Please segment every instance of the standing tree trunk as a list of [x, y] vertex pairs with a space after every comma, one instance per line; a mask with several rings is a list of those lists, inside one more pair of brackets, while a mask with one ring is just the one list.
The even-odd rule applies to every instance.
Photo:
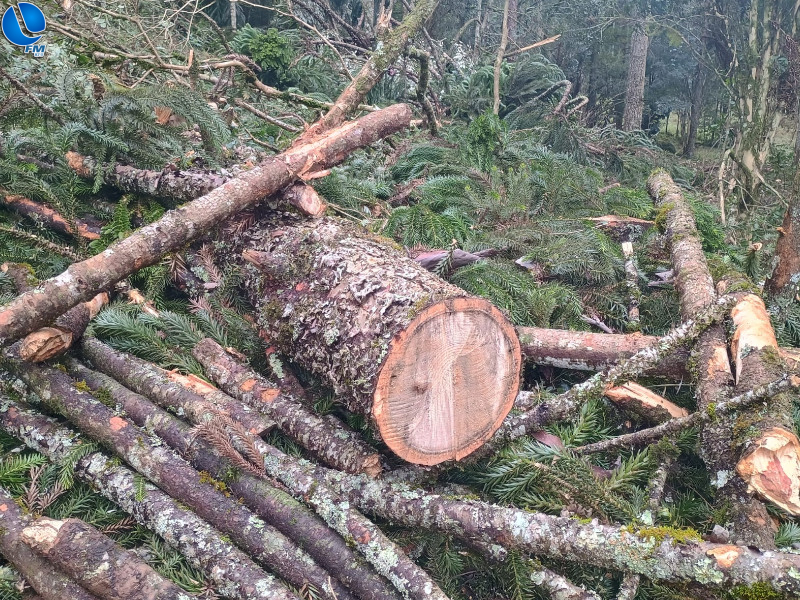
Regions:
[[289, 219], [262, 217], [258, 225], [244, 234], [236, 244], [247, 264], [245, 284], [258, 315], [258, 324], [282, 352], [326, 381], [353, 412], [371, 416], [379, 434], [392, 451], [409, 462], [430, 465], [463, 458], [483, 444], [499, 426], [511, 408], [519, 386], [521, 352], [515, 330], [501, 313], [485, 299], [471, 297], [428, 271], [401, 252], [350, 223], [331, 218], [293, 225]]
[[628, 61], [627, 79], [624, 110], [621, 128], [625, 131], [641, 130], [644, 107], [644, 94], [646, 69], [649, 40], [644, 23], [638, 22], [634, 27], [631, 37], [630, 51]]
[[0, 309], [0, 342], [8, 343], [48, 324], [71, 308], [142, 268], [156, 263], [165, 255], [182, 247], [225, 219], [253, 205], [263, 198], [275, 193], [309, 172], [323, 170], [341, 162], [354, 150], [407, 127], [411, 119], [410, 107], [401, 104], [373, 113], [328, 132], [324, 138], [297, 147], [265, 161], [260, 165], [229, 181], [200, 198], [166, 214], [158, 220], [138, 230], [128, 237], [112, 245], [100, 254], [73, 264], [63, 273], [42, 283], [39, 287], [18, 297]]
[[499, 115], [501, 103], [501, 97], [500, 93], [502, 65], [507, 46], [509, 34], [509, 22], [510, 0], [505, 0], [503, 12], [501, 39], [497, 52], [494, 66], [493, 85], [493, 114]]
[[704, 99], [706, 75], [704, 66], [698, 62], [692, 82], [692, 95], [690, 111], [688, 134], [684, 148], [684, 155], [688, 158], [693, 157], [696, 148], [700, 117], [701, 116]]
[[160, 575], [135, 554], [118, 546], [114, 541], [91, 526], [77, 519], [57, 520], [42, 517], [21, 531], [21, 539], [43, 557], [63, 570], [103, 600], [191, 600], [190, 596], [173, 583]]

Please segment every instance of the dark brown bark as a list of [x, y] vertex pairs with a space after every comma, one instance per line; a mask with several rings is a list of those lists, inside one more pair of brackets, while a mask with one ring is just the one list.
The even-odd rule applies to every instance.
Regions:
[[328, 132], [324, 139], [300, 145], [278, 156], [269, 158], [260, 165], [238, 176], [200, 198], [166, 214], [159, 220], [142, 228], [128, 237], [112, 245], [100, 254], [72, 265], [64, 273], [45, 282], [36, 289], [19, 297], [0, 310], [0, 338], [5, 343], [15, 340], [47, 324], [80, 302], [85, 301], [139, 269], [156, 263], [163, 256], [182, 247], [225, 219], [251, 206], [312, 171], [325, 169], [341, 162], [352, 151], [407, 127], [411, 118], [411, 111], [407, 105], [396, 105], [373, 113]]
[[203, 366], [206, 372], [223, 390], [252, 408], [262, 411], [275, 421], [281, 430], [325, 463], [345, 472], [356, 473], [364, 472], [372, 476], [378, 476], [382, 470], [380, 455], [360, 438], [358, 434], [333, 417], [323, 417], [315, 413], [290, 394], [238, 361], [213, 340], [206, 338], [198, 343], [193, 350], [193, 355]]
[[[680, 190], [665, 171], [657, 171], [648, 180], [648, 189], [658, 209], [665, 211], [667, 236], [682, 313], [685, 318], [713, 304], [717, 296], [695, 224], [693, 213]], [[732, 453], [735, 419], [728, 417], [707, 423], [702, 432], [701, 454], [707, 467], [714, 477], [712, 482], [718, 489], [716, 501], [721, 505], [730, 506], [729, 517], [734, 537], [759, 548], [774, 548], [773, 534], [768, 525], [771, 521], [763, 503], [749, 494], [744, 480], [735, 473], [736, 455]], [[732, 377], [728, 356], [726, 335], [721, 325], [714, 325], [701, 335], [695, 350], [697, 354], [697, 394], [699, 411], [711, 411], [729, 390]]]
[[311, 142], [324, 133], [342, 124], [349, 113], [357, 109], [368, 93], [380, 79], [388, 67], [395, 63], [400, 56], [409, 39], [422, 28], [438, 4], [438, 0], [418, 0], [400, 25], [386, 32], [379, 41], [379, 44], [369, 57], [353, 80], [340, 95], [328, 112], [295, 141], [295, 145]]
[[95, 338], [86, 337], [81, 344], [82, 355], [89, 361], [94, 368], [115, 379], [130, 389], [142, 395], [156, 399], [160, 404], [175, 414], [203, 414], [215, 409], [226, 413], [253, 434], [260, 435], [274, 428], [274, 422], [256, 410], [243, 405], [218, 389], [201, 394], [183, 385], [180, 378], [148, 362], [131, 355], [116, 351]]
[[624, 111], [622, 122], [622, 128], [625, 132], [641, 129], [643, 116], [645, 79], [649, 38], [643, 23], [636, 23], [631, 34], [631, 40], [628, 58], [628, 64]]
[[[629, 358], [638, 352], [657, 343], [659, 338], [654, 336], [595, 333], [526, 327], [518, 327], [517, 330], [525, 359], [535, 364], [569, 369], [591, 371], [600, 371], [614, 365], [620, 360]], [[689, 351], [681, 346], [642, 374], [649, 377], [663, 377], [673, 380], [681, 380], [688, 377], [686, 366], [689, 360]]]
[[[208, 473], [217, 480], [225, 480], [227, 487], [253, 511], [309, 552], [316, 561], [346, 585], [362, 600], [396, 600], [397, 596], [348, 546], [346, 542], [311, 511], [287, 493], [276, 488], [264, 479], [242, 470], [217, 453], [214, 447], [195, 436], [189, 426], [157, 407], [148, 399], [127, 389], [109, 377], [93, 371], [73, 360], [67, 363], [68, 372], [77, 380], [85, 382], [92, 390], [106, 389], [113, 399], [138, 426], [146, 426], [200, 471]], [[197, 423], [216, 416], [214, 412], [204, 415], [198, 414], [194, 419]], [[230, 478], [231, 471], [238, 471], [237, 477]]]
[[21, 533], [32, 521], [31, 516], [25, 515], [9, 493], [0, 488], [0, 553], [24, 578], [43, 600], [97, 600], [97, 598], [36, 554], [20, 539]]
[[72, 224], [55, 210], [22, 196], [14, 195], [7, 195], [0, 198], [4, 204], [35, 221], [42, 223], [52, 230], [65, 234], [83, 238], [87, 240], [95, 240], [100, 238], [100, 228], [76, 219]]
[[190, 600], [190, 596], [175, 584], [161, 576], [135, 554], [120, 547], [111, 539], [86, 523], [75, 518], [62, 521], [41, 517], [21, 531], [20, 538], [38, 553], [103, 600]]
[[258, 324], [277, 348], [300, 365], [312, 371], [329, 384], [352, 412], [371, 416], [379, 434], [392, 451], [409, 462], [431, 465], [467, 456], [491, 436], [511, 408], [518, 388], [521, 357], [516, 333], [503, 315], [486, 300], [470, 296], [425, 270], [399, 250], [350, 223], [329, 217], [297, 225], [285, 215], [265, 214], [258, 217], [257, 225], [240, 237], [230, 259], [235, 260], [240, 252], [246, 264], [244, 285], [258, 314]]
[[336, 582], [305, 553], [276, 529], [204, 480], [199, 473], [170, 450], [159, 445], [142, 430], [126, 419], [120, 417], [89, 394], [76, 389], [67, 375], [57, 370], [8, 359], [6, 365], [15, 372], [54, 410], [60, 413], [88, 436], [110, 448], [140, 473], [170, 495], [191, 507], [198, 515], [223, 532], [251, 556], [275, 572], [291, 584], [300, 587], [309, 583], [327, 597], [340, 599], [351, 597], [345, 588]]
[[704, 96], [706, 76], [705, 68], [702, 64], [698, 63], [692, 80], [691, 89], [692, 94], [689, 121], [689, 126], [688, 133], [684, 149], [684, 155], [689, 158], [693, 157], [696, 147], [700, 119], [705, 98]]
[[800, 281], [800, 195], [798, 191], [800, 187], [795, 186], [795, 191], [790, 200], [781, 226], [778, 230], [779, 234], [775, 249], [774, 268], [772, 273], [764, 285], [764, 293], [771, 297], [776, 297], [780, 295], [794, 296], [797, 292]]
[[[181, 506], [168, 495], [149, 484], [141, 485], [134, 472], [99, 452], [95, 452], [81, 459], [76, 466], [76, 476], [92, 486], [102, 495], [117, 504], [136, 519], [138, 523], [157, 533], [171, 546], [178, 550], [194, 565], [203, 571], [221, 595], [234, 600], [297, 600], [294, 596], [278, 581], [258, 567], [249, 557], [191, 511]], [[1, 396], [0, 401], [4, 410], [0, 411], [0, 428], [55, 462], [63, 462], [82, 440], [53, 419], [33, 412]], [[78, 594], [61, 596], [47, 600], [84, 599]]]

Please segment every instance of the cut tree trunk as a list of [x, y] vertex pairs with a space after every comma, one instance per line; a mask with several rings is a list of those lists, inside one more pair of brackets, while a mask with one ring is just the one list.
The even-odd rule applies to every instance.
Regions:
[[77, 519], [69, 519], [62, 521], [41, 517], [21, 531], [20, 538], [35, 551], [69, 575], [87, 589], [104, 600], [190, 600], [190, 596], [175, 584], [161, 576], [135, 554], [118, 546], [114, 541], [91, 526]]
[[646, 68], [649, 43], [649, 37], [646, 32], [644, 23], [637, 22], [634, 26], [631, 36], [630, 50], [628, 58], [628, 64], [625, 103], [622, 124], [623, 131], [632, 131], [641, 129], [642, 125]]
[[258, 324], [283, 353], [325, 380], [351, 411], [371, 416], [380, 436], [393, 452], [409, 462], [428, 465], [465, 458], [492, 435], [512, 407], [519, 385], [521, 355], [516, 333], [505, 317], [486, 300], [473, 297], [433, 275], [398, 250], [353, 224], [330, 218], [296, 225], [279, 216], [263, 219], [236, 242], [248, 266], [245, 284], [258, 314]]
[[[245, 554], [195, 514], [150, 484], [142, 484], [138, 475], [98, 451], [88, 455], [79, 461], [75, 470], [77, 477], [90, 485], [106, 498], [117, 504], [136, 519], [138, 523], [152, 530], [189, 560], [194, 566], [203, 571], [222, 596], [234, 600], [298, 600], [282, 584], [266, 573]], [[64, 462], [82, 442], [80, 438], [53, 419], [36, 413], [0, 396], [5, 411], [0, 411], [0, 428], [56, 463]], [[46, 600], [85, 599], [76, 593]]]
[[777, 242], [773, 261], [774, 269], [764, 286], [764, 293], [771, 297], [785, 296], [792, 298], [796, 295], [800, 281], [800, 196], [798, 192], [800, 186], [795, 185], [795, 191], [786, 210], [782, 224], [778, 229], [779, 236]]
[[228, 393], [254, 409], [260, 410], [276, 421], [279, 428], [325, 463], [345, 472], [356, 473], [364, 472], [372, 476], [378, 476], [382, 470], [380, 455], [360, 438], [359, 434], [332, 417], [323, 417], [310, 410], [289, 393], [270, 382], [247, 366], [240, 363], [221, 346], [211, 339], [207, 338], [200, 341], [193, 349], [193, 355], [203, 366], [207, 374]]
[[96, 600], [98, 599], [63, 573], [54, 568], [53, 565], [36, 554], [21, 539], [21, 533], [32, 521], [31, 516], [25, 515], [9, 493], [0, 488], [0, 553], [24, 578], [43, 600]]
[[[658, 208], [666, 212], [666, 231], [682, 314], [686, 318], [713, 304], [717, 296], [694, 220], [693, 212], [685, 200], [681, 191], [666, 172], [658, 171], [648, 178], [648, 190]], [[764, 504], [748, 493], [745, 481], [735, 473], [736, 457], [732, 452], [736, 420], [732, 415], [706, 424], [702, 432], [701, 455], [713, 477], [712, 482], [718, 489], [716, 499], [719, 506], [727, 506], [733, 537], [760, 548], [774, 548], [774, 536], [768, 525], [771, 521]], [[697, 394], [699, 411], [713, 411], [714, 407], [729, 391], [732, 378], [725, 332], [721, 325], [713, 325], [701, 335], [696, 346], [697, 360]]]
[[177, 414], [204, 413], [214, 409], [224, 412], [241, 424], [251, 433], [260, 435], [271, 430], [274, 426], [274, 422], [257, 411], [240, 403], [207, 383], [202, 392], [195, 383], [190, 384], [187, 377], [165, 371], [153, 364], [134, 356], [116, 351], [95, 338], [86, 337], [81, 344], [81, 352], [94, 368], [115, 379], [130, 389], [142, 395], [156, 399], [160, 405]]
[[149, 438], [145, 431], [119, 416], [89, 394], [76, 389], [67, 375], [58, 370], [9, 359], [5, 364], [24, 381], [54, 410], [60, 413], [88, 436], [110, 448], [144, 476], [173, 497], [188, 505], [201, 517], [229, 536], [240, 548], [298, 588], [310, 584], [327, 597], [341, 599], [352, 598], [346, 589], [334, 580], [305, 553], [276, 529], [263, 521], [246, 508], [205, 481], [201, 475], [181, 458]]
[[671, 419], [689, 416], [687, 411], [648, 389], [634, 382], [630, 381], [622, 385], [609, 388], [605, 390], [604, 395], [621, 408], [629, 410], [644, 417], [651, 422], [660, 423]]
[[[736, 462], [736, 471], [747, 485], [748, 490], [773, 503], [792, 515], [800, 515], [800, 442], [794, 432], [793, 407], [794, 393], [787, 392], [774, 396], [763, 409], [739, 415], [732, 446], [729, 451]], [[753, 294], [743, 294], [731, 312], [734, 328], [731, 349], [734, 358], [736, 381], [736, 391], [740, 393], [766, 383], [786, 374], [787, 368], [778, 353], [778, 346], [768, 313], [761, 298]], [[769, 521], [762, 525], [767, 530], [771, 529]]]
[[57, 232], [90, 240], [96, 240], [100, 238], [100, 228], [76, 219], [73, 224], [56, 211], [48, 207], [23, 196], [15, 195], [7, 195], [0, 197], [0, 201], [17, 212], [45, 225], [49, 228]]
[[[208, 473], [217, 480], [225, 480], [228, 488], [257, 514], [305, 549], [324, 568], [334, 575], [363, 600], [397, 600], [397, 596], [386, 583], [360, 559], [342, 538], [306, 507], [247, 468], [241, 468], [243, 459], [240, 455], [229, 458], [230, 454], [227, 450], [220, 455], [216, 446], [207, 442], [187, 425], [156, 406], [148, 399], [127, 389], [109, 377], [90, 370], [72, 359], [67, 364], [68, 372], [76, 379], [84, 382], [94, 391], [106, 389], [111, 397], [138, 426], [146, 426], [200, 471]], [[209, 419], [220, 419], [219, 413], [212, 412], [204, 414], [196, 413], [192, 420], [200, 424], [208, 423]], [[230, 478], [230, 472], [238, 470], [236, 478]]]
[[160, 219], [140, 229], [125, 239], [113, 244], [102, 253], [72, 265], [62, 274], [46, 281], [37, 288], [15, 299], [0, 310], [0, 340], [9, 343], [47, 324], [80, 302], [85, 301], [136, 271], [159, 261], [163, 256], [184, 246], [225, 219], [249, 207], [312, 171], [326, 169], [342, 161], [353, 151], [407, 127], [411, 119], [410, 107], [400, 104], [372, 113], [329, 132], [321, 139], [294, 147], [229, 181], [200, 198], [166, 214]]

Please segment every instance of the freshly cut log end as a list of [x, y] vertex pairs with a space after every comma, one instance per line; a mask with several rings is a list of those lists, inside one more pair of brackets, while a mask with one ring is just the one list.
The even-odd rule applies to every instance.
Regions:
[[738, 473], [748, 485], [748, 491], [755, 492], [761, 497], [774, 503], [787, 512], [796, 516], [800, 514], [800, 441], [795, 434], [781, 427], [775, 427], [766, 431], [753, 445], [753, 450], [738, 462], [736, 468]]
[[410, 462], [429, 465], [462, 458], [486, 442], [512, 407], [521, 368], [521, 348], [515, 330], [499, 310], [483, 299], [472, 297], [423, 268], [397, 245], [347, 221], [329, 217], [299, 222], [291, 215], [263, 211], [256, 224], [239, 239], [230, 259], [244, 261], [245, 287], [258, 311], [258, 324], [276, 347], [298, 364], [315, 373], [329, 385], [350, 411], [371, 417], [377, 433], [398, 456]]
[[432, 465], [448, 460], [460, 460], [478, 448], [495, 432], [511, 409], [518, 391], [521, 349], [514, 329], [501, 313], [487, 301], [476, 298], [452, 298], [427, 307], [392, 341], [387, 358], [379, 375], [373, 405], [373, 415], [382, 438], [392, 451], [409, 462]]

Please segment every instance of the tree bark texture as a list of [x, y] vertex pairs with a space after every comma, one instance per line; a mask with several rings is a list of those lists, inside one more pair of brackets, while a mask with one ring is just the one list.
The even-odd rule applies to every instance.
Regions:
[[43, 557], [69, 575], [102, 600], [190, 600], [191, 596], [176, 585], [160, 575], [135, 554], [120, 547], [111, 539], [86, 523], [77, 519], [69, 519], [62, 521], [41, 517], [20, 532], [21, 539]]
[[691, 96], [691, 102], [688, 133], [684, 149], [684, 155], [688, 158], [693, 157], [696, 147], [700, 118], [705, 98], [704, 94], [706, 78], [705, 66], [698, 62], [692, 81]]
[[273, 428], [274, 422], [257, 411], [236, 401], [219, 390], [201, 394], [180, 383], [181, 378], [137, 357], [117, 351], [94, 338], [86, 337], [81, 344], [81, 353], [94, 368], [115, 379], [131, 390], [145, 396], [153, 398], [168, 410], [179, 415], [196, 413], [200, 415], [217, 410], [224, 412], [241, 424], [251, 433], [260, 435]]
[[764, 293], [771, 297], [796, 295], [800, 278], [800, 195], [798, 191], [800, 187], [795, 186], [795, 190], [790, 200], [781, 225], [778, 229], [779, 236], [776, 245], [773, 261], [774, 267], [772, 273], [764, 285]]
[[372, 476], [378, 476], [382, 470], [380, 455], [364, 441], [356, 432], [342, 424], [338, 419], [318, 415], [286, 391], [273, 384], [247, 366], [240, 363], [213, 340], [207, 338], [200, 341], [193, 350], [193, 355], [203, 366], [207, 374], [224, 390], [250, 407], [264, 412], [277, 423], [278, 427], [291, 438], [307, 449], [324, 463], [346, 472], [357, 473], [364, 472]]
[[357, 109], [368, 93], [380, 79], [386, 70], [397, 61], [410, 38], [414, 36], [424, 25], [437, 6], [439, 0], [417, 0], [413, 8], [399, 25], [384, 34], [376, 47], [353, 80], [340, 95], [327, 113], [314, 124], [293, 143], [297, 146], [311, 142], [324, 133], [341, 125], [349, 113]]
[[631, 34], [631, 40], [628, 61], [627, 79], [622, 127], [623, 131], [632, 131], [641, 129], [643, 116], [645, 79], [649, 40], [644, 23], [636, 23]]
[[182, 459], [150, 438], [147, 433], [126, 419], [120, 417], [89, 394], [76, 389], [67, 375], [58, 370], [7, 359], [7, 364], [52, 409], [60, 413], [88, 436], [110, 448], [136, 470], [171, 496], [187, 504], [201, 517], [227, 535], [251, 556], [297, 587], [310, 584], [328, 598], [352, 598], [345, 588], [335, 581], [304, 552], [282, 534], [236, 501], [203, 480], [202, 476]]
[[85, 301], [141, 268], [154, 264], [163, 256], [182, 247], [225, 219], [249, 207], [312, 171], [325, 169], [341, 162], [350, 152], [407, 127], [411, 119], [411, 111], [407, 105], [397, 105], [373, 113], [328, 132], [324, 138], [298, 146], [278, 156], [269, 158], [260, 165], [240, 175], [198, 199], [166, 214], [159, 220], [142, 228], [93, 257], [73, 264], [62, 274], [48, 280], [35, 289], [17, 298], [0, 310], [0, 339], [7, 343], [46, 325], [81, 301]]
[[[666, 231], [682, 313], [686, 317], [713, 304], [717, 296], [695, 224], [693, 214], [681, 191], [666, 172], [658, 171], [648, 178], [648, 189], [658, 209], [666, 213]], [[707, 423], [702, 432], [701, 455], [711, 473], [716, 476], [711, 481], [718, 488], [717, 503], [730, 507], [729, 518], [734, 539], [741, 539], [758, 548], [774, 548], [774, 537], [769, 525], [771, 521], [763, 503], [749, 494], [744, 480], [734, 472], [736, 460], [731, 453], [736, 420], [730, 416]], [[714, 325], [701, 335], [695, 350], [697, 354], [697, 394], [699, 411], [711, 411], [729, 390], [732, 377], [725, 333], [721, 325]]]
[[247, 264], [245, 286], [258, 315], [258, 322], [276, 348], [329, 383], [351, 411], [371, 416], [379, 434], [392, 451], [409, 462], [431, 465], [467, 456], [491, 436], [511, 408], [518, 389], [521, 357], [517, 335], [505, 317], [490, 302], [469, 296], [429, 272], [386, 242], [345, 221], [327, 218], [296, 225], [279, 215], [262, 219], [236, 242]]
[[504, 4], [502, 20], [501, 38], [494, 65], [493, 78], [493, 111], [494, 115], [499, 115], [501, 104], [501, 79], [502, 65], [508, 42], [509, 32], [509, 20], [510, 4], [511, 0], [505, 0]]
[[[67, 363], [68, 372], [77, 380], [85, 382], [91, 390], [105, 389], [137, 426], [146, 427], [192, 464], [199, 471], [208, 473], [217, 480], [226, 480], [226, 486], [252, 510], [306, 550], [318, 563], [346, 585], [362, 600], [396, 600], [396, 595], [387, 584], [359, 558], [343, 539], [311, 511], [287, 493], [275, 487], [265, 480], [221, 456], [213, 446], [194, 435], [190, 427], [156, 406], [145, 397], [129, 390], [111, 378], [86, 368], [77, 361], [72, 360]], [[197, 414], [192, 420], [198, 423], [203, 423], [203, 415]], [[237, 471], [236, 477], [229, 476], [232, 471]]]
[[32, 521], [31, 517], [24, 514], [11, 495], [0, 487], [0, 553], [24, 578], [43, 600], [97, 600], [97, 598], [52, 565], [32, 551], [30, 547], [21, 540], [21, 533]]
[[16, 195], [5, 195], [0, 201], [17, 212], [35, 221], [42, 223], [52, 230], [60, 233], [90, 240], [100, 239], [100, 231], [99, 227], [85, 223], [77, 219], [71, 223], [56, 211], [49, 207], [22, 196]]
[[[221, 595], [232, 600], [297, 600], [279, 581], [266, 573], [245, 554], [204, 521], [163, 492], [148, 483], [143, 485], [134, 472], [99, 452], [95, 452], [81, 459], [76, 467], [76, 476], [94, 487], [100, 494], [117, 504], [136, 519], [138, 523], [152, 530], [206, 574]], [[9, 434], [18, 438], [31, 448], [45, 455], [53, 462], [61, 462], [83, 441], [52, 418], [43, 416], [0, 396], [0, 427]], [[56, 597], [51, 600], [62, 600], [69, 598], [84, 599], [76, 594]]]

